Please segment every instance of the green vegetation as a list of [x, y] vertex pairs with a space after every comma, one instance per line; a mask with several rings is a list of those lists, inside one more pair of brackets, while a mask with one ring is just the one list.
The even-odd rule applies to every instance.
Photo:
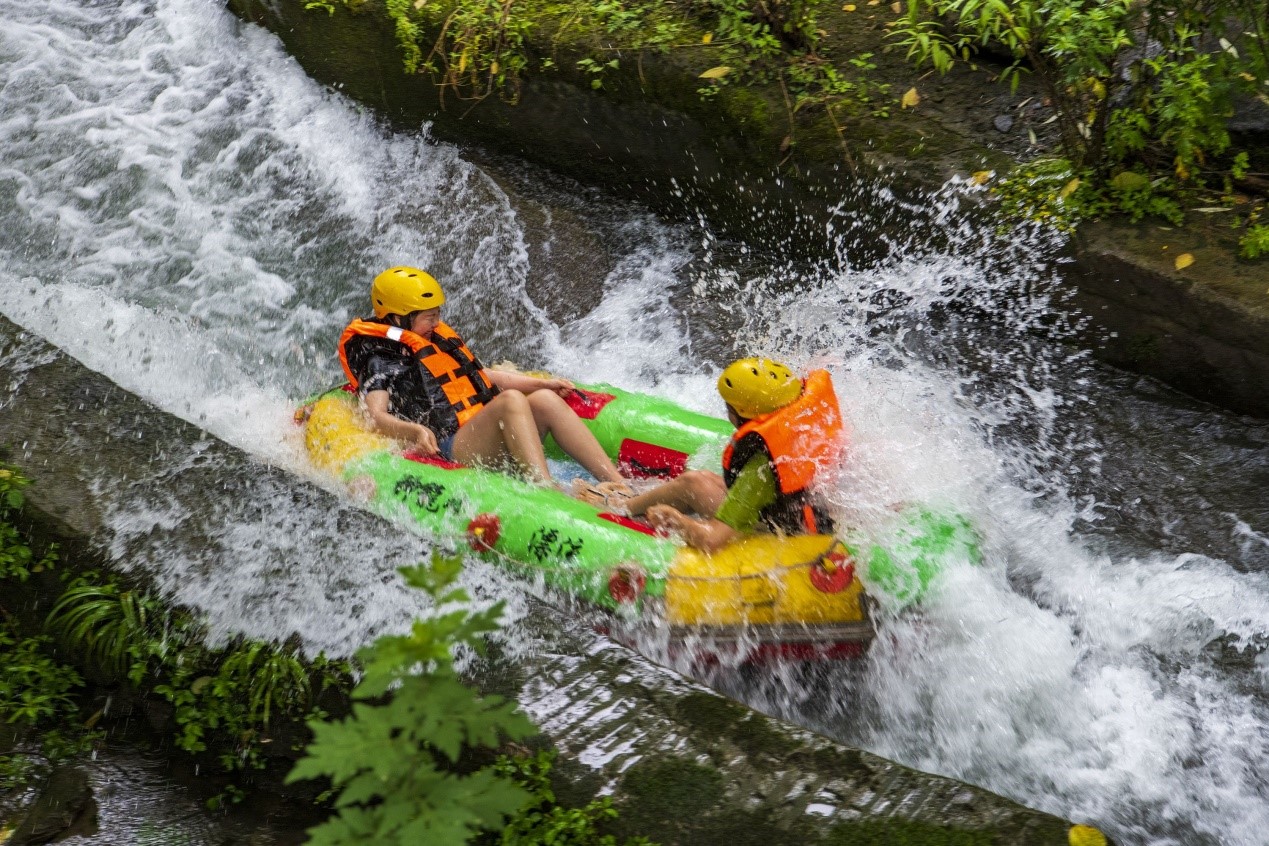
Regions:
[[[905, 14], [893, 25], [892, 36], [916, 65], [945, 73], [958, 64], [977, 65], [986, 52], [1002, 53], [1011, 59], [998, 78], [1016, 88], [1022, 74], [1033, 74], [1041, 86], [1060, 134], [1061, 158], [1036, 162], [1019, 170], [996, 188], [1009, 211], [1069, 228], [1081, 218], [1111, 213], [1127, 214], [1135, 221], [1149, 215], [1180, 223], [1185, 207], [1248, 204], [1247, 212], [1257, 212], [1245, 194], [1265, 193], [1265, 174], [1251, 174], [1248, 151], [1234, 151], [1227, 121], [1239, 96], [1269, 102], [1269, 2], [1265, 0], [1158, 0], [1154, 2], [1071, 0], [907, 0]], [[1243, 256], [1253, 258], [1259, 254], [1244, 238]], [[1235, 226], [1246, 224], [1248, 216], [1239, 214]]]
[[98, 668], [106, 679], [128, 678], [135, 684], [141, 683], [151, 639], [153, 625], [162, 613], [162, 607], [156, 598], [123, 589], [115, 582], [98, 583], [100, 575], [94, 572], [75, 578], [59, 598], [47, 620], [48, 628], [58, 633], [62, 642], [76, 649], [87, 666]]
[[[872, 54], [854, 56], [842, 67], [832, 65], [817, 52], [822, 31], [818, 22], [827, 0], [786, 0], [779, 2], [740, 0], [553, 0], [384, 0], [385, 10], [394, 23], [406, 73], [429, 73], [441, 88], [441, 98], [476, 101], [495, 95], [513, 103], [518, 101], [523, 75], [531, 71], [567, 71], [594, 89], [605, 88], [612, 72], [629, 63], [640, 67], [644, 53], [678, 53], [699, 68], [699, 97], [709, 100], [734, 83], [779, 85], [790, 117], [802, 111], [824, 110], [841, 138], [844, 117], [861, 111], [888, 115], [887, 86], [871, 79]], [[334, 0], [310, 0], [305, 7], [334, 13]], [[366, 0], [342, 0], [351, 8], [360, 8]]]
[[[189, 753], [212, 755], [224, 773], [242, 773], [265, 767], [264, 749], [275, 726], [307, 719], [315, 739], [287, 780], [326, 776], [332, 783], [336, 816], [312, 831], [311, 843], [467, 843], [473, 839], [510, 846], [616, 846], [617, 840], [602, 829], [618, 815], [606, 797], [574, 809], [557, 803], [550, 781], [554, 753], [493, 755], [505, 741], [524, 739], [535, 729], [514, 703], [497, 696], [482, 696], [462, 682], [454, 665], [454, 648], [481, 653], [485, 634], [497, 628], [503, 606], [472, 612], [466, 592], [453, 586], [463, 565], [460, 558], [436, 556], [430, 565], [402, 570], [409, 584], [434, 596], [438, 612], [414, 624], [409, 635], [383, 637], [359, 653], [361, 680], [352, 687], [353, 665], [324, 659], [304, 660], [291, 649], [243, 639], [216, 650], [205, 645], [206, 633], [197, 618], [94, 570], [70, 578], [45, 620], [46, 632], [23, 638], [13, 617], [0, 606], [0, 722], [41, 733], [17, 751], [0, 755], [0, 792], [21, 787], [44, 775], [56, 762], [84, 754], [102, 742], [101, 711], [82, 720], [81, 674], [52, 655], [73, 655], [97, 684], [125, 684], [141, 695], [162, 697], [172, 706], [175, 746]], [[56, 563], [54, 551], [37, 558], [13, 523], [28, 481], [11, 468], [0, 466], [0, 581], [22, 581]], [[330, 686], [351, 691], [356, 703], [348, 719], [331, 723], [315, 701]], [[241, 785], [231, 784], [209, 803], [214, 807], [246, 796]], [[653, 846], [644, 838], [632, 838], [623, 846]]]
[[172, 704], [176, 747], [193, 754], [212, 750], [225, 773], [264, 767], [263, 745], [271, 741], [270, 729], [279, 719], [298, 720], [317, 712], [314, 694], [347, 678], [348, 668], [320, 657], [307, 662], [294, 653], [264, 642], [241, 640], [219, 650], [204, 646], [205, 632], [196, 618], [184, 612], [167, 610], [157, 597], [125, 588], [116, 579], [91, 571], [72, 579], [50, 613], [45, 625], [61, 645], [92, 670], [102, 683], [128, 683], [140, 692], [157, 695]]
[[[90, 724], [80, 725], [75, 694], [84, 682], [75, 670], [51, 658], [52, 640], [46, 636], [23, 637], [8, 610], [0, 606], [0, 652], [5, 658], [0, 664], [0, 722], [18, 730], [18, 737], [35, 732], [34, 743], [20, 750], [0, 754], [0, 791], [10, 791], [46, 774], [48, 766], [89, 750], [101, 737]], [[14, 523], [14, 518], [24, 503], [23, 489], [30, 483], [12, 468], [0, 464], [0, 585], [6, 581], [25, 582], [32, 575], [55, 567], [57, 556], [53, 547], [38, 558]], [[65, 729], [55, 727], [63, 724], [70, 726]]]
[[514, 703], [497, 696], [482, 696], [461, 682], [451, 651], [457, 646], [481, 652], [484, 634], [497, 629], [503, 604], [472, 612], [466, 592], [453, 586], [461, 569], [461, 559], [437, 555], [429, 565], [401, 569], [407, 583], [434, 596], [438, 609], [433, 616], [416, 621], [408, 635], [383, 637], [357, 654], [364, 673], [351, 694], [356, 702], [349, 718], [338, 722], [309, 721], [314, 740], [288, 777], [289, 782], [318, 777], [330, 778], [335, 795], [336, 816], [311, 831], [311, 844], [463, 844], [481, 830], [497, 829], [530, 799], [528, 792], [488, 767], [465, 774], [456, 771], [464, 751], [495, 748], [505, 740], [524, 739], [534, 728]]
[[[125, 586], [116, 578], [89, 571], [73, 577], [63, 574], [67, 582], [44, 623], [44, 632], [24, 637], [7, 611], [0, 626], [0, 651], [6, 655], [0, 670], [0, 721], [40, 731], [39, 756], [50, 762], [82, 752], [101, 739], [93, 729], [101, 713], [80, 722], [77, 694], [85, 683], [78, 672], [51, 656], [74, 659], [96, 684], [125, 684], [144, 695], [157, 695], [172, 704], [176, 747], [191, 753], [213, 752], [225, 773], [262, 768], [270, 729], [279, 719], [296, 720], [322, 712], [315, 707], [315, 696], [330, 685], [347, 685], [349, 667], [320, 657], [312, 662], [271, 644], [242, 640], [220, 649], [207, 648], [204, 628], [192, 614], [167, 609], [158, 597]], [[55, 548], [37, 556], [14, 523], [29, 482], [11, 467], [0, 466], [0, 581], [22, 582], [56, 564]], [[41, 770], [34, 756], [15, 754], [0, 758], [0, 787], [16, 785]]]
[[1249, 226], [1245, 234], [1240, 240], [1240, 255], [1247, 259], [1253, 260], [1269, 254], [1269, 225], [1254, 224]]
[[[981, 72], [994, 66], [998, 80], [1015, 88], [1026, 75], [1034, 78], [1042, 92], [1044, 118], [1031, 131], [1052, 124], [1059, 148], [991, 186], [1007, 213], [1070, 230], [1081, 220], [1108, 215], [1159, 219], [1178, 226], [1193, 208], [1228, 212], [1207, 221], [1230, 226], [1239, 238], [1241, 257], [1251, 261], [1269, 254], [1259, 218], [1269, 189], [1269, 149], [1240, 149], [1227, 124], [1236, 103], [1256, 99], [1269, 104], [1269, 0], [904, 0], [891, 6], [890, 44], [919, 68], [945, 73], [959, 66]], [[828, 59], [823, 51], [823, 21], [842, 13], [822, 0], [536, 0], [383, 0], [395, 27], [406, 72], [430, 74], [446, 97], [473, 102], [493, 96], [517, 102], [525, 74], [552, 71], [592, 88], [614, 89], [614, 96], [630, 96], [635, 74], [645, 87], [644, 58], [650, 54], [670, 55], [684, 74], [697, 76], [696, 93], [704, 101], [720, 99], [721, 107], [748, 127], [750, 116], [769, 130], [768, 111], [785, 110], [790, 123], [780, 153], [800, 142], [816, 146], [836, 137], [846, 163], [854, 165], [846, 131], [860, 116], [889, 117], [893, 105], [888, 86], [877, 81], [877, 57], [866, 51]], [[309, 7], [335, 11], [335, 0], [311, 0]], [[921, 102], [914, 87], [901, 101], [905, 108]], [[815, 128], [794, 118], [814, 115]], [[368, 0], [340, 0], [355, 9]]]
[[[16, 621], [5, 612], [0, 623], [0, 651], [6, 658], [0, 665], [0, 721], [30, 727], [74, 710], [72, 691], [83, 684], [74, 671], [54, 661], [46, 653], [51, 640], [43, 636], [24, 638], [18, 633]], [[37, 560], [28, 542], [14, 525], [14, 518], [24, 503], [23, 489], [30, 483], [12, 468], [0, 464], [0, 580], [26, 581], [32, 573], [51, 568], [56, 564], [56, 550], [51, 550]]]
[[44, 651], [49, 644], [48, 637], [20, 638], [10, 625], [5, 625], [0, 631], [0, 652], [5, 653], [5, 660], [0, 668], [0, 719], [7, 723], [19, 723], [32, 726], [76, 709], [71, 691], [83, 684], [77, 673], [49, 658]]
[[[568, 808], [557, 804], [550, 778], [556, 754], [549, 751], [540, 751], [534, 755], [500, 756], [494, 767], [495, 774], [512, 780], [528, 791], [530, 797], [502, 831], [496, 843], [502, 846], [617, 846], [616, 836], [602, 831], [604, 824], [616, 819], [618, 815], [608, 796], [593, 800], [582, 808]], [[650, 841], [642, 837], [625, 839], [623, 846], [652, 846]]]
[[[615, 837], [603, 828], [618, 816], [607, 796], [575, 809], [558, 804], [550, 779], [556, 755], [545, 750], [532, 754], [512, 743], [529, 737], [536, 730], [514, 703], [497, 695], [483, 695], [464, 684], [454, 664], [454, 649], [483, 653], [484, 635], [497, 629], [503, 610], [502, 602], [482, 611], [471, 610], [467, 592], [454, 586], [462, 567], [461, 558], [435, 555], [429, 564], [400, 570], [408, 584], [429, 594], [436, 602], [434, 615], [414, 622], [409, 635], [385, 636], [357, 653], [363, 676], [351, 693], [355, 702], [351, 714], [341, 721], [309, 720], [314, 738], [286, 781], [329, 778], [336, 814], [310, 832], [310, 844], [463, 844], [472, 841], [503, 846], [618, 846]], [[627, 839], [622, 846], [654, 846], [645, 838]], [[494, 751], [505, 746], [518, 752], [494, 757]]]
[[29, 485], [29, 481], [9, 467], [0, 464], [0, 580], [15, 579], [20, 582], [26, 581], [32, 574], [51, 568], [56, 559], [56, 547], [52, 547], [38, 560], [13, 523], [12, 517], [22, 508], [25, 500], [23, 489]]
[[0, 754], [0, 792], [18, 788], [46, 774], [49, 766], [87, 752], [100, 742], [101, 733], [93, 730], [91, 723], [81, 724], [78, 718], [79, 709], [75, 696], [83, 681], [75, 670], [49, 657], [50, 639], [42, 636], [22, 638], [11, 623], [0, 624], [0, 653], [6, 657], [0, 665], [0, 721], [18, 729], [22, 734], [35, 730], [35, 742], [22, 750]]

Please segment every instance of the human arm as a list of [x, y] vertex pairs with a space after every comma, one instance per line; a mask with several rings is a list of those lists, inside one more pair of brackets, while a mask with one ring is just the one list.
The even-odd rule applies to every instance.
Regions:
[[708, 553], [714, 552], [732, 541], [757, 530], [762, 510], [777, 501], [776, 479], [765, 457], [755, 456], [742, 469], [732, 483], [714, 516], [707, 518], [694, 518], [667, 504], [650, 505], [645, 513], [649, 522], [657, 528], [680, 535], [688, 545]]
[[734, 540], [740, 538], [741, 533], [716, 518], [699, 519], [684, 514], [671, 505], [653, 505], [647, 509], [646, 516], [649, 522], [658, 529], [678, 534], [688, 545], [707, 553], [715, 552]]
[[493, 370], [486, 370], [485, 373], [492, 383], [499, 388], [505, 390], [517, 390], [527, 395], [539, 390], [549, 390], [562, 396], [566, 396], [575, 389], [572, 382], [562, 379], [547, 379], [513, 371]]
[[365, 406], [373, 427], [376, 432], [410, 443], [425, 455], [434, 455], [438, 453], [439, 447], [434, 433], [424, 425], [407, 421], [397, 417], [389, 412], [390, 395], [388, 390], [371, 390], [364, 397]]
[[750, 459], [739, 472], [728, 489], [725, 497], [713, 515], [715, 519], [729, 526], [738, 533], [747, 534], [758, 530], [762, 511], [777, 501], [778, 483], [769, 463], [765, 456], [759, 455]]

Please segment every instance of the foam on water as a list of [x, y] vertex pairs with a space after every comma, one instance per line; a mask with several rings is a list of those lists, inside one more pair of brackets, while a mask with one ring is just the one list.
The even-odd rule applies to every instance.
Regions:
[[[964, 509], [984, 534], [985, 564], [950, 566], [920, 614], [882, 614], [880, 637], [862, 669], [781, 670], [734, 688], [755, 703], [912, 765], [968, 779], [1054, 812], [1103, 824], [1125, 843], [1260, 843], [1269, 824], [1266, 634], [1269, 582], [1234, 559], [1264, 554], [1266, 527], [1247, 514], [1228, 512], [1230, 558], [1204, 550], [1125, 549], [1072, 531], [1097, 522], [1101, 503], [1070, 491], [1073, 478], [1096, 471], [1102, 456], [1081, 411], [1106, 400], [1082, 356], [1048, 341], [1068, 328], [1047, 285], [1046, 244], [1036, 237], [1002, 238], [961, 211], [961, 185], [914, 208], [876, 191], [872, 200], [913, 237], [887, 235], [891, 259], [865, 271], [845, 260], [794, 268], [717, 260], [710, 237], [637, 219], [614, 238], [598, 302], [576, 319], [554, 323], [550, 304], [529, 297], [531, 234], [500, 187], [451, 148], [416, 133], [396, 133], [306, 78], [269, 35], [237, 22], [210, 0], [38, 4], [0, 0], [0, 292], [0, 310], [138, 395], [271, 463], [300, 467], [288, 420], [294, 400], [339, 378], [331, 345], [347, 319], [364, 308], [366, 281], [381, 267], [403, 261], [430, 267], [449, 285], [451, 319], [485, 356], [661, 393], [696, 409], [722, 413], [712, 388], [719, 361], [736, 352], [763, 352], [832, 371], [854, 432], [853, 462], [829, 496], [845, 521], [881, 532], [897, 501]], [[427, 551], [428, 542], [403, 534], [345, 538], [353, 513], [270, 477], [253, 485], [248, 506], [226, 497], [205, 513], [191, 514], [157, 477], [147, 490], [117, 491], [102, 479], [101, 498], [112, 506], [118, 547], [183, 601], [208, 611], [216, 635], [302, 636], [310, 648], [344, 653], [422, 610], [392, 571]], [[198, 556], [178, 546], [181, 527], [196, 526], [221, 547]], [[868, 234], [845, 209], [837, 233]], [[498, 583], [494, 570], [473, 568], [473, 585]], [[957, 249], [920, 248], [934, 231]]]

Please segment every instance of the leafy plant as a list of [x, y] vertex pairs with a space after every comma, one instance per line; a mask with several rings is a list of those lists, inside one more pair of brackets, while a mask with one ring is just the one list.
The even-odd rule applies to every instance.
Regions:
[[1269, 254], [1269, 225], [1251, 225], [1240, 240], [1240, 254], [1243, 258], [1254, 260]]
[[[589, 53], [574, 61], [595, 89], [603, 86], [603, 73], [618, 66], [620, 51], [666, 51], [677, 47], [715, 51], [721, 60], [744, 69], [743, 75], [752, 79], [773, 80], [786, 62], [796, 63], [814, 51], [819, 38], [818, 11], [825, 0], [758, 0], [562, 0], [558, 2], [529, 3], [512, 0], [384, 0], [384, 7], [395, 27], [406, 73], [422, 71], [434, 74], [443, 93], [465, 100], [479, 100], [496, 93], [509, 103], [518, 101], [521, 75], [530, 67], [529, 42], [534, 33], [549, 28], [556, 40], [568, 33], [584, 33]], [[306, 9], [334, 12], [333, 0], [307, 0]], [[542, 70], [557, 67], [554, 57], [543, 57], [534, 65]], [[436, 32], [424, 57], [423, 30]], [[701, 88], [703, 97], [716, 93], [716, 85]], [[344, 0], [345, 5], [358, 6], [363, 0]], [[721, 75], [715, 78], [717, 85], [727, 84]]]
[[385, 8], [394, 25], [398, 43], [403, 53], [403, 60], [406, 73], [414, 73], [419, 67], [422, 60], [422, 53], [419, 43], [420, 30], [412, 15], [413, 4], [408, 0], [384, 0]]
[[195, 754], [216, 747], [220, 765], [226, 772], [263, 767], [262, 746], [270, 726], [279, 716], [297, 719], [313, 712], [313, 678], [319, 679], [321, 691], [332, 685], [345, 685], [350, 674], [346, 663], [319, 657], [310, 663], [268, 642], [242, 640], [225, 650], [208, 650], [202, 643], [205, 632], [189, 614], [168, 612], [156, 597], [126, 588], [93, 572], [72, 581], [54, 606], [45, 624], [62, 643], [111, 680], [123, 680], [165, 698], [173, 707], [176, 747]]
[[[32, 782], [40, 768], [37, 761], [30, 755], [23, 753], [0, 754], [0, 793], [18, 789]], [[4, 835], [7, 830], [0, 827], [0, 835]]]
[[[9, 624], [0, 625], [0, 721], [30, 725], [73, 713], [75, 706], [72, 691], [83, 684], [78, 673], [47, 656], [54, 639], [107, 681], [127, 681], [142, 691], [161, 695], [173, 705], [177, 747], [195, 754], [215, 748], [224, 771], [263, 767], [262, 746], [270, 725], [282, 716], [294, 719], [317, 713], [312, 704], [314, 687], [349, 686], [350, 665], [320, 656], [309, 663], [283, 648], [257, 641], [239, 641], [226, 650], [209, 650], [203, 643], [205, 632], [196, 619], [187, 613], [167, 610], [155, 595], [122, 586], [118, 581], [91, 570], [71, 580], [44, 621], [50, 635], [20, 639]], [[37, 565], [25, 540], [10, 523], [10, 513], [21, 506], [26, 480], [8, 467], [0, 470], [0, 577], [23, 579], [51, 560], [51, 553]], [[68, 731], [55, 730], [41, 735], [41, 754], [49, 761], [78, 754], [98, 741], [98, 733], [74, 726]], [[10, 781], [31, 769], [17, 758], [0, 761], [0, 778]]]
[[357, 653], [365, 674], [353, 692], [355, 702], [351, 716], [340, 722], [309, 721], [315, 739], [287, 778], [288, 782], [317, 777], [329, 777], [335, 790], [337, 815], [311, 831], [311, 844], [461, 844], [478, 830], [497, 828], [529, 799], [526, 791], [486, 768], [464, 776], [452, 771], [464, 747], [494, 747], [504, 739], [521, 739], [532, 732], [533, 726], [514, 704], [496, 696], [481, 696], [460, 681], [451, 652], [458, 645], [482, 651], [484, 634], [497, 629], [502, 603], [483, 611], [470, 611], [466, 591], [453, 587], [461, 568], [461, 559], [435, 555], [429, 565], [402, 569], [406, 582], [436, 598], [437, 610], [433, 616], [415, 622], [408, 635], [384, 637]]
[[287, 653], [270, 644], [258, 641], [245, 641], [226, 651], [208, 652], [187, 645], [180, 650], [180, 660], [167, 662], [159, 671], [165, 678], [152, 689], [173, 704], [177, 747], [192, 753], [206, 752], [212, 742], [221, 748], [218, 760], [223, 770], [258, 769], [264, 766], [261, 743], [266, 742], [269, 726], [279, 716], [297, 718], [313, 713], [311, 675], [315, 673], [323, 678], [323, 688], [331, 682], [330, 663], [321, 658], [315, 671], [293, 653]]
[[[426, 60], [412, 64], [407, 50], [406, 71], [412, 72], [419, 67], [437, 75], [442, 92], [452, 91], [458, 98], [480, 100], [496, 92], [510, 103], [518, 101], [521, 74], [528, 65], [526, 42], [535, 25], [512, 0], [465, 0], [447, 8], [438, 4], [412, 3], [407, 0], [388, 0], [390, 12], [398, 23], [398, 37], [404, 42], [401, 22], [412, 8], [419, 8], [424, 18], [439, 26], [439, 34]], [[393, 3], [402, 6], [401, 18], [392, 8]]]
[[[893, 26], [892, 35], [914, 63], [944, 73], [959, 63], [974, 63], [983, 48], [1003, 49], [1013, 60], [999, 76], [1015, 88], [1023, 73], [1033, 73], [1042, 86], [1061, 135], [1062, 158], [1106, 207], [1139, 219], [1144, 215], [1161, 216], [1177, 224], [1185, 196], [1204, 186], [1211, 164], [1231, 147], [1226, 121], [1239, 91], [1266, 99], [1264, 86], [1269, 78], [1269, 2], [1262, 0], [1186, 0], [1146, 4], [1125, 0], [1015, 0], [909, 0], [905, 14]], [[1114, 181], [1125, 172], [1145, 178], [1128, 189]], [[1235, 156], [1228, 174], [1240, 169], [1245, 177], [1248, 158]], [[1230, 37], [1243, 43], [1242, 53]]]
[[1132, 0], [1088, 2], [1081, 0], [1024, 0], [1007, 3], [996, 0], [910, 0], [905, 15], [894, 24], [892, 34], [917, 67], [928, 65], [944, 74], [959, 62], [969, 62], [979, 49], [998, 44], [1013, 60], [1000, 74], [1000, 79], [1016, 89], [1023, 73], [1035, 72], [1051, 98], [1063, 140], [1063, 151], [1076, 167], [1097, 166], [1112, 99], [1121, 79], [1115, 73], [1117, 55], [1132, 43], [1131, 31], [1136, 22], [1137, 6]]
[[[500, 756], [494, 767], [495, 772], [518, 783], [528, 791], [531, 797], [504, 829], [498, 842], [502, 846], [616, 846], [617, 841], [613, 835], [601, 832], [603, 824], [618, 817], [609, 797], [595, 799], [582, 808], [567, 808], [558, 804], [549, 778], [557, 755], [552, 751], [540, 751], [534, 755], [516, 756]], [[624, 840], [624, 846], [652, 846], [651, 842], [642, 836]]]
[[576, 65], [582, 72], [591, 76], [591, 88], [596, 89], [603, 88], [603, 75], [606, 70], [615, 69], [619, 67], [619, 60], [613, 59], [606, 63], [601, 63], [589, 58], [584, 58], [577, 61]]
[[1007, 219], [1028, 221], [1050, 225], [1064, 232], [1071, 232], [1080, 221], [1096, 212], [1097, 206], [1086, 183], [1086, 178], [1075, 171], [1070, 162], [1064, 159], [1040, 159], [1018, 167], [992, 187], [991, 191], [999, 199], [1002, 211]]
[[0, 720], [12, 724], [34, 725], [40, 721], [75, 709], [72, 691], [83, 684], [79, 676], [70, 668], [55, 662], [44, 653], [50, 642], [48, 637], [20, 638], [8, 624], [0, 626], [0, 652], [6, 656], [0, 667]]
[[153, 649], [154, 631], [163, 613], [161, 602], [152, 596], [121, 588], [117, 583], [94, 584], [89, 578], [81, 578], [74, 581], [61, 595], [46, 620], [46, 627], [57, 635], [63, 644], [79, 652], [90, 666], [99, 667], [109, 675], [121, 678], [130, 676], [135, 683], [139, 682]]
[[246, 690], [246, 718], [267, 727], [274, 712], [279, 707], [285, 709], [297, 702], [307, 702], [311, 691], [308, 669], [296, 655], [282, 652], [263, 642], [252, 640], [233, 652], [222, 663], [218, 677], [225, 679], [229, 687]]
[[26, 498], [22, 490], [31, 483], [14, 468], [0, 463], [0, 580], [12, 578], [25, 582], [31, 574], [53, 567], [57, 560], [55, 544], [38, 560], [26, 540], [14, 526], [12, 520], [13, 515], [22, 508]]

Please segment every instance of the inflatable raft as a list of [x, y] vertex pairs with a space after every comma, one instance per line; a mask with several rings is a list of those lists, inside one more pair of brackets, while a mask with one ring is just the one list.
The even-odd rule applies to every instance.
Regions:
[[[368, 431], [353, 394], [339, 388], [315, 399], [297, 413], [313, 464], [340, 477], [354, 496], [382, 515], [410, 520], [431, 534], [466, 541], [475, 552], [539, 574], [549, 585], [593, 604], [669, 630], [670, 643], [752, 659], [762, 657], [845, 657], [862, 653], [874, 635], [861, 575], [900, 602], [917, 602], [946, 557], [974, 558], [978, 555], [975, 533], [963, 518], [914, 508], [900, 518], [897, 532], [884, 547], [848, 537], [759, 535], [742, 539], [709, 556], [658, 534], [643, 522], [585, 504], [562, 493], [500, 473], [463, 466], [400, 449], [399, 443]], [[716, 455], [733, 430], [726, 421], [682, 409], [666, 400], [602, 385], [580, 389], [568, 400], [626, 476], [671, 478], [684, 471], [695, 456]], [[548, 454], [561, 455], [548, 439]]]

